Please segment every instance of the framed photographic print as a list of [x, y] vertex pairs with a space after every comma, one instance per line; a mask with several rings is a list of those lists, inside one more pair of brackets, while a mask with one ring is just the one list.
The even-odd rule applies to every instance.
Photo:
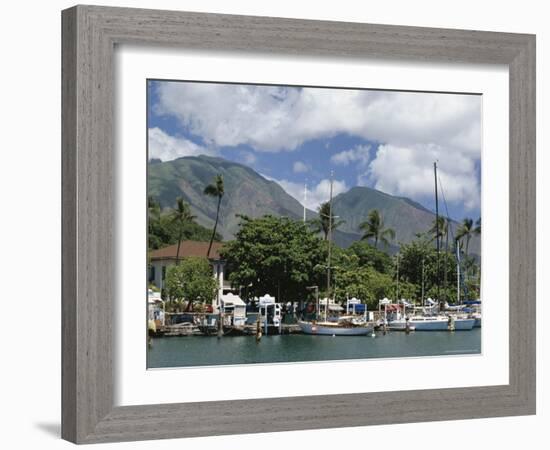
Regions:
[[183, 437], [528, 414], [535, 412], [535, 37], [530, 35], [83, 6], [63, 11], [63, 438], [80, 443]]

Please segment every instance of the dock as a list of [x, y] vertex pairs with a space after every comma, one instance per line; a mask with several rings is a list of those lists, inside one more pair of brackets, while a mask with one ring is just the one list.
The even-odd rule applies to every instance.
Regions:
[[[155, 336], [177, 337], [180, 336], [213, 336], [217, 334], [217, 328], [213, 326], [211, 327], [205, 327], [186, 322], [186, 323], [167, 325], [160, 327], [154, 335]], [[251, 336], [256, 335], [257, 324], [247, 324], [241, 327], [231, 326], [224, 326], [224, 336], [236, 336], [240, 335]], [[283, 335], [300, 334], [301, 330], [298, 324], [282, 324], [280, 328], [272, 325], [268, 325], [267, 330], [267, 335]], [[262, 332], [265, 336], [265, 327], [262, 326]]]

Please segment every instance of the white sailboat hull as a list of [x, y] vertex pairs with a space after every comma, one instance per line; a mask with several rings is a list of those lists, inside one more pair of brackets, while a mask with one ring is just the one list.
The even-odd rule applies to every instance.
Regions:
[[415, 331], [444, 331], [448, 330], [448, 319], [441, 319], [437, 318], [431, 319], [413, 319], [415, 318], [409, 320], [409, 322], [415, 329]]
[[472, 318], [463, 318], [465, 319], [459, 318], [461, 319], [455, 319], [454, 324], [455, 331], [456, 330], [470, 330], [474, 327], [476, 319]]
[[340, 326], [335, 323], [321, 322], [315, 323], [303, 321], [299, 321], [298, 323], [301, 329], [304, 334], [315, 335], [340, 336], [352, 336], [367, 335], [373, 331], [373, 324], [368, 324], [349, 327]]
[[[391, 331], [406, 331], [407, 329], [407, 321], [403, 320], [394, 320], [388, 322], [388, 329]], [[415, 331], [415, 326], [410, 323], [409, 322], [408, 327], [409, 331]]]

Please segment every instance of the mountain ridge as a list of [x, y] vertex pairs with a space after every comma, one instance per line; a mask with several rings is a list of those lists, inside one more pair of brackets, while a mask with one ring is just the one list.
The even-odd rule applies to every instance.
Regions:
[[[218, 226], [218, 230], [225, 240], [232, 239], [237, 231], [240, 220], [237, 214], [257, 217], [267, 214], [302, 219], [304, 209], [301, 203], [285, 191], [278, 183], [263, 176], [248, 166], [218, 157], [201, 155], [183, 157], [170, 161], [148, 164], [148, 195], [152, 195], [164, 209], [174, 206], [176, 197], [181, 197], [188, 203], [199, 224], [211, 228], [214, 224], [217, 199], [203, 195], [204, 188], [219, 174], [223, 175], [226, 193], [222, 199], [220, 219]], [[418, 233], [426, 232], [432, 225], [436, 215], [426, 207], [406, 197], [393, 196], [370, 187], [354, 186], [346, 192], [336, 195], [333, 200], [333, 212], [345, 221], [334, 233], [334, 242], [340, 246], [345, 247], [360, 239], [362, 234], [358, 225], [365, 220], [370, 209], [379, 209], [383, 218], [385, 227], [392, 227], [396, 233], [395, 244], [411, 242]], [[479, 238], [474, 237], [469, 244], [472, 252], [479, 253]], [[306, 208], [306, 216], [308, 220], [317, 217], [316, 212]], [[456, 233], [458, 225], [457, 221], [452, 221], [452, 232]]]

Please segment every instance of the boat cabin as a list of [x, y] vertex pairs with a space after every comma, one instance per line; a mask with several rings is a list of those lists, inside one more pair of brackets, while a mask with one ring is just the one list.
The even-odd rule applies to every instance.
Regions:
[[222, 310], [225, 316], [231, 318], [231, 325], [240, 327], [245, 325], [247, 319], [246, 312], [246, 304], [239, 296], [232, 293], [221, 295], [220, 302]]
[[160, 292], [148, 289], [148, 321], [151, 328], [154, 324], [155, 330], [165, 325], [165, 306], [164, 302], [161, 297]]
[[346, 304], [346, 314], [359, 314], [364, 315], [367, 311], [367, 305], [360, 302], [362, 301], [354, 297], [350, 299], [347, 299]]
[[273, 325], [277, 327], [281, 326], [282, 318], [282, 309], [281, 304], [277, 303], [275, 297], [270, 296], [269, 294], [265, 294], [265, 295], [259, 298], [259, 311], [260, 321], [269, 325]]

